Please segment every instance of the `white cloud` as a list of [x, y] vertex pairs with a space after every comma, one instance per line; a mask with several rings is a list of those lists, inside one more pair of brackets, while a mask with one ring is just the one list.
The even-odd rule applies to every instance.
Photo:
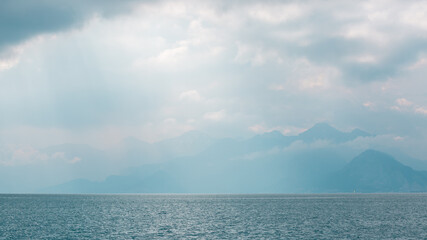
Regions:
[[364, 64], [373, 64], [378, 62], [378, 57], [373, 55], [367, 54], [363, 55], [358, 55], [350, 57], [348, 57], [348, 60], [351, 61]]
[[41, 165], [48, 164], [54, 161], [56, 162], [59, 161], [63, 162], [76, 163], [82, 159], [75, 157], [71, 159], [67, 159], [64, 152], [57, 152], [49, 154], [42, 151], [38, 149], [28, 145], [17, 145], [9, 144], [0, 146], [0, 165], [9, 166], [14, 166], [37, 165]]
[[398, 98], [400, 99], [396, 99], [396, 103], [400, 106], [405, 106], [403, 107], [411, 106], [413, 103], [410, 101], [404, 98]]
[[419, 59], [413, 64], [408, 67], [409, 70], [413, 70], [418, 69], [424, 67], [426, 67], [427, 65], [427, 58], [421, 58]]
[[318, 75], [320, 76], [314, 76], [310, 78], [302, 79], [300, 81], [300, 88], [304, 89], [317, 88], [328, 88], [329, 86], [329, 81], [322, 75]]
[[416, 109], [415, 107], [415, 112], [420, 114], [427, 115], [427, 108], [421, 107], [417, 107]]
[[271, 24], [277, 24], [297, 19], [303, 16], [306, 12], [304, 8], [299, 5], [295, 4], [254, 4], [248, 8], [248, 12], [249, 16], [255, 19]]
[[8, 70], [9, 69], [13, 67], [17, 64], [19, 63], [19, 58], [15, 57], [16, 58], [4, 59], [0, 59], [0, 71]]
[[298, 89], [303, 91], [320, 90], [327, 90], [333, 87], [338, 87], [336, 81], [339, 76], [340, 76], [340, 72], [335, 68], [331, 66], [319, 66], [305, 58], [301, 58], [292, 63], [292, 68], [295, 76], [290, 76], [290, 79], [284, 84], [289, 85], [286, 88], [293, 91], [293, 90]]
[[367, 102], [365, 102], [364, 101], [363, 106], [370, 108], [374, 106], [374, 103], [369, 101]]
[[223, 120], [226, 116], [226, 112], [223, 108], [222, 110], [215, 112], [208, 112], [204, 114], [203, 118], [207, 120], [215, 121], [219, 121]]
[[396, 106], [391, 106], [390, 108], [391, 110], [400, 111], [402, 110], [400, 107]]
[[393, 106], [389, 108], [396, 111], [405, 112], [411, 112], [424, 115], [427, 115], [427, 109], [422, 106], [417, 105], [410, 101], [404, 98], [395, 99], [398, 106]]
[[72, 158], [69, 162], [69, 163], [74, 164], [81, 161], [82, 159], [79, 157], [76, 157]]
[[399, 136], [397, 136], [393, 138], [395, 141], [401, 141], [405, 139], [406, 138]]
[[385, 45], [389, 40], [387, 34], [384, 33], [375, 28], [376, 27], [368, 22], [361, 24], [356, 24], [348, 26], [347, 25], [343, 34], [344, 37], [350, 39], [361, 39], [375, 43], [379, 45]]
[[297, 135], [302, 132], [306, 130], [308, 130], [307, 129], [295, 127], [293, 126], [285, 126], [267, 127], [262, 124], [257, 124], [250, 126], [248, 129], [253, 132], [257, 134], [265, 133], [267, 132], [278, 131], [284, 135]]
[[269, 86], [269, 88], [270, 90], [279, 91], [285, 90], [285, 87], [283, 85], [279, 84], [273, 84]]
[[177, 122], [175, 118], [168, 118], [163, 121], [165, 124], [173, 125], [171, 124], [176, 124], [176, 122]]
[[292, 42], [299, 45], [300, 46], [308, 46], [310, 43], [310, 34], [313, 32], [308, 29], [288, 30], [287, 29], [286, 30], [281, 29], [273, 33], [272, 36], [276, 37], [281, 40]]
[[253, 132], [258, 133], [262, 133], [267, 131], [264, 126], [263, 126], [259, 124], [255, 124], [257, 125], [250, 126], [249, 129], [250, 130]]
[[25, 48], [31, 45], [31, 41], [17, 46], [12, 47], [4, 51], [0, 52], [0, 72], [3, 71], [10, 69], [17, 65], [20, 61], [21, 56], [23, 53]]
[[260, 46], [255, 46], [238, 42], [237, 45], [237, 52], [233, 60], [238, 63], [245, 64], [249, 63], [253, 66], [261, 66], [269, 62], [277, 64], [283, 63], [283, 59], [277, 51], [269, 49], [265, 49], [264, 47]]
[[187, 90], [189, 91], [185, 91], [180, 94], [179, 99], [182, 100], [193, 101], [197, 102], [201, 100], [201, 97], [198, 91], [196, 90]]
[[167, 49], [161, 52], [157, 57], [153, 58], [154, 61], [158, 63], [163, 63], [170, 64], [177, 63], [178, 60], [179, 62], [179, 57], [186, 53], [188, 49], [186, 46], [178, 46], [180, 47], [170, 48], [172, 49]]
[[405, 8], [401, 11], [400, 18], [402, 22], [414, 27], [424, 30], [427, 30], [427, 14], [426, 16], [427, 8], [427, 3], [423, 1], [415, 1], [414, 3], [410, 4]]

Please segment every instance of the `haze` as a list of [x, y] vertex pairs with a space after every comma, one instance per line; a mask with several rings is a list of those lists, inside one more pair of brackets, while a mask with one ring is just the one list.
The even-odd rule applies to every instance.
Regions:
[[[222, 153], [211, 160], [219, 167], [226, 159], [301, 159], [305, 152], [333, 161], [335, 165], [322, 165], [327, 171], [338, 170], [364, 150], [373, 149], [387, 152], [416, 170], [426, 170], [427, 150], [427, 36], [427, 2], [421, 1], [131, 1], [25, 1], [7, 0], [0, 3], [0, 192], [31, 192], [75, 180], [104, 181], [108, 176], [133, 174], [131, 169], [149, 164], [159, 166], [184, 159], [186, 171], [206, 175], [194, 161], [218, 144], [226, 147], [230, 141], [244, 142], [269, 133], [278, 136], [297, 136], [320, 123], [330, 134], [331, 126], [345, 133], [358, 129], [353, 137], [335, 142], [336, 135], [321, 136], [308, 140], [302, 138], [285, 144], [260, 142], [256, 145], [269, 147], [235, 153], [235, 149], [215, 148]], [[259, 161], [253, 165], [239, 162], [234, 168], [227, 165], [227, 170], [249, 166], [241, 175], [225, 174], [224, 183], [236, 181], [234, 188], [218, 188], [210, 186], [198, 186], [190, 191], [207, 192], [262, 192], [263, 187], [248, 189], [230, 176], [250, 175], [254, 169], [266, 167], [269, 162]], [[313, 162], [299, 163], [287, 169], [315, 169]], [[300, 181], [311, 174], [311, 170], [301, 172], [293, 181]], [[272, 172], [254, 173], [261, 180]], [[288, 191], [297, 192], [302, 189], [288, 187]], [[212, 169], [223, 173], [224, 168]], [[172, 169], [174, 165], [167, 165], [166, 169]]]

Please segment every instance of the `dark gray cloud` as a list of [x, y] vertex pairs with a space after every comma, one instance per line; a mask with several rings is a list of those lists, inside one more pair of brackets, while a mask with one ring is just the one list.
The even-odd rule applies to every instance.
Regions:
[[75, 27], [81, 27], [87, 19], [93, 16], [93, 14], [99, 14], [100, 16], [111, 17], [130, 10], [135, 1], [128, 0], [122, 1], [117, 1], [109, 0], [105, 1], [99, 0], [92, 1], [76, 0], [71, 1], [63, 0], [5, 0], [0, 2], [0, 51], [9, 46], [17, 44], [39, 34], [63, 31]]
[[341, 66], [347, 78], [355, 78], [361, 81], [384, 81], [388, 78], [393, 77], [418, 59], [421, 54], [427, 51], [427, 41], [424, 39], [408, 39], [389, 50], [385, 55], [383, 59], [376, 63], [348, 63], [340, 64], [338, 61], [333, 63]]

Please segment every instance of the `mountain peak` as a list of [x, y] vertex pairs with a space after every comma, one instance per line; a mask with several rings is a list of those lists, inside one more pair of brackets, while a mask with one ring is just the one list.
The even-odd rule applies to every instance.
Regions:
[[359, 129], [355, 129], [351, 132], [343, 132], [333, 127], [327, 123], [323, 122], [324, 123], [316, 123], [313, 127], [298, 135], [298, 138], [306, 142], [312, 142], [318, 140], [328, 140], [334, 142], [344, 142], [352, 140], [358, 137], [362, 136], [363, 137], [370, 136], [372, 135]]
[[322, 123], [318, 123], [316, 124], [312, 127], [306, 131], [301, 134], [301, 135], [305, 133], [334, 133], [341, 132], [327, 123], [323, 122]]
[[337, 142], [345, 140], [346, 137], [344, 133], [334, 128], [327, 123], [318, 123], [313, 126], [313, 127], [298, 135], [299, 138], [304, 141], [309, 142], [325, 139], [335, 141]]
[[388, 172], [391, 176], [397, 176], [399, 172], [413, 171], [410, 167], [406, 166], [399, 162], [394, 158], [386, 153], [371, 149], [369, 149], [356, 156], [347, 166], [348, 170], [352, 169], [352, 175], [357, 173], [359, 175], [369, 176], [372, 178], [382, 177], [380, 176]]
[[388, 164], [403, 165], [400, 163], [391, 156], [383, 152], [378, 151], [373, 149], [368, 149], [363, 152], [356, 157], [354, 158], [352, 162], [355, 163], [362, 164], [360, 163], [367, 164]]
[[373, 149], [368, 149], [366, 150], [360, 154], [358, 155], [361, 156], [366, 156], [370, 157], [374, 156], [373, 157], [381, 156], [385, 157], [384, 156], [391, 158], [392, 158], [391, 156], [383, 152]]
[[427, 176], [425, 172], [417, 171], [399, 162], [391, 156], [385, 153], [371, 149], [365, 151], [356, 157], [349, 163], [346, 166], [337, 176], [340, 181], [334, 180], [340, 191], [351, 191], [354, 189], [363, 192], [411, 192], [426, 191], [427, 187]]

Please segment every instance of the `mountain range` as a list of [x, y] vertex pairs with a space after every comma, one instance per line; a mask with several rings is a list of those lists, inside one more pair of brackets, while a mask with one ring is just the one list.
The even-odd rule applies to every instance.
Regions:
[[[389, 155], [376, 150], [367, 150], [360, 153], [358, 149], [351, 149], [346, 146], [356, 139], [371, 138], [375, 136], [359, 129], [348, 132], [342, 132], [325, 123], [320, 123], [296, 136], [285, 136], [277, 131], [264, 133], [245, 140], [223, 139], [215, 139], [198, 131], [189, 132], [180, 137], [151, 144], [132, 138], [125, 139], [118, 148], [104, 154], [92, 151], [74, 152], [75, 155], [91, 152], [93, 159], [103, 157], [105, 162], [121, 159], [123, 167], [114, 174], [107, 176], [102, 180], [76, 179], [57, 185], [41, 189], [40, 192], [59, 193], [295, 193], [328, 192], [414, 192], [427, 191], [427, 172], [415, 170], [399, 162]], [[424, 161], [416, 161], [419, 166], [423, 166]]]

